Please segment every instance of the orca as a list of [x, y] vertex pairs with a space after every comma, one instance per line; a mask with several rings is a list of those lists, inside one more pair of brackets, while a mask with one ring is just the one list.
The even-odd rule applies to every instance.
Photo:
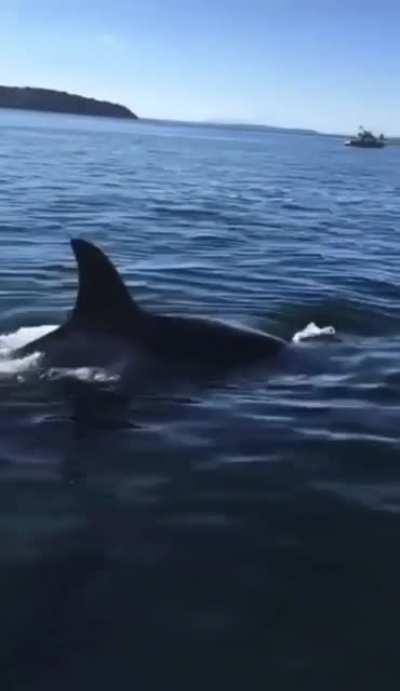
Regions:
[[279, 338], [251, 328], [234, 326], [221, 321], [197, 317], [158, 315], [141, 308], [132, 297], [113, 263], [97, 246], [83, 239], [71, 239], [71, 245], [77, 262], [79, 283], [76, 302], [71, 314], [60, 327], [14, 351], [13, 357], [22, 357], [39, 351], [48, 363], [66, 366], [86, 366], [106, 365], [117, 358], [125, 362], [141, 353], [165, 365], [190, 366], [199, 370], [206, 369], [223, 370], [267, 360], [276, 355], [285, 347], [286, 342]]

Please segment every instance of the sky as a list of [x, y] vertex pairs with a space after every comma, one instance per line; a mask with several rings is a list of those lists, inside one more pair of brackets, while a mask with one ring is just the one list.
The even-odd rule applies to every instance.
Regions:
[[354, 132], [361, 125], [387, 135], [400, 135], [400, 1], [394, 0], [247, 0], [0, 0], [0, 84], [54, 88], [122, 103], [142, 117], [199, 121], [229, 121], [315, 129], [325, 132]]

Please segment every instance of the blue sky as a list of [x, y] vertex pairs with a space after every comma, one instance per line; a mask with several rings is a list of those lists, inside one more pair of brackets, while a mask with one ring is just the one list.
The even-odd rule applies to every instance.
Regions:
[[400, 2], [387, 0], [379, 2], [353, 0], [101, 0], [0, 0], [0, 84], [29, 85], [61, 89], [121, 102], [144, 117], [208, 120], [242, 121], [274, 125], [315, 128], [323, 131], [352, 132], [361, 124], [381, 132], [400, 135]]

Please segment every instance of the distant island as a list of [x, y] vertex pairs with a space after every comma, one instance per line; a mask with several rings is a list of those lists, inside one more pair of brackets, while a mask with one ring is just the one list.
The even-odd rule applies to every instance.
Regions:
[[127, 119], [138, 119], [137, 115], [124, 106], [119, 104], [115, 104], [107, 101], [103, 101], [55, 90], [29, 87], [14, 87], [0, 86], [0, 108], [6, 108], [24, 110], [43, 111], [59, 113], [108, 117]]

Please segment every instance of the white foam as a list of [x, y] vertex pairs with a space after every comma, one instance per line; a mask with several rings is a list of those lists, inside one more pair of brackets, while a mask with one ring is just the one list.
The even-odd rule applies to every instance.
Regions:
[[[42, 355], [39, 351], [20, 358], [13, 357], [13, 352], [33, 341], [46, 335], [57, 328], [57, 325], [43, 325], [35, 327], [22, 327], [13, 332], [0, 334], [0, 378], [7, 377], [16, 377], [19, 382], [24, 382], [24, 375], [33, 371], [38, 367]], [[99, 383], [114, 382], [120, 379], [119, 375], [98, 367], [79, 367], [77, 368], [52, 368], [43, 373], [43, 378], [54, 380], [65, 378], [74, 378], [80, 381]]]
[[295, 333], [292, 339], [293, 342], [298, 343], [305, 340], [332, 337], [334, 337], [336, 333], [334, 326], [319, 327], [313, 322], [311, 322], [301, 331]]
[[23, 327], [18, 329], [14, 332], [0, 334], [0, 378], [13, 377], [17, 376], [18, 381], [24, 381], [23, 375], [36, 369], [41, 358], [41, 352], [33, 353], [21, 358], [16, 358], [12, 357], [13, 351], [44, 335], [58, 327], [55, 325], [45, 325], [38, 327]]
[[48, 370], [44, 376], [49, 379], [53, 380], [57, 380], [65, 378], [73, 378], [83, 382], [104, 383], [119, 381], [120, 376], [106, 370], [107, 369], [96, 367], [80, 367], [78, 368], [52, 368]]
[[25, 357], [17, 359], [7, 358], [0, 358], [0, 376], [9, 376], [20, 375], [36, 368], [41, 358], [41, 353], [34, 353]]
[[53, 331], [57, 328], [57, 325], [43, 325], [36, 327], [22, 327], [11, 333], [0, 334], [0, 358], [8, 355], [13, 351]]

